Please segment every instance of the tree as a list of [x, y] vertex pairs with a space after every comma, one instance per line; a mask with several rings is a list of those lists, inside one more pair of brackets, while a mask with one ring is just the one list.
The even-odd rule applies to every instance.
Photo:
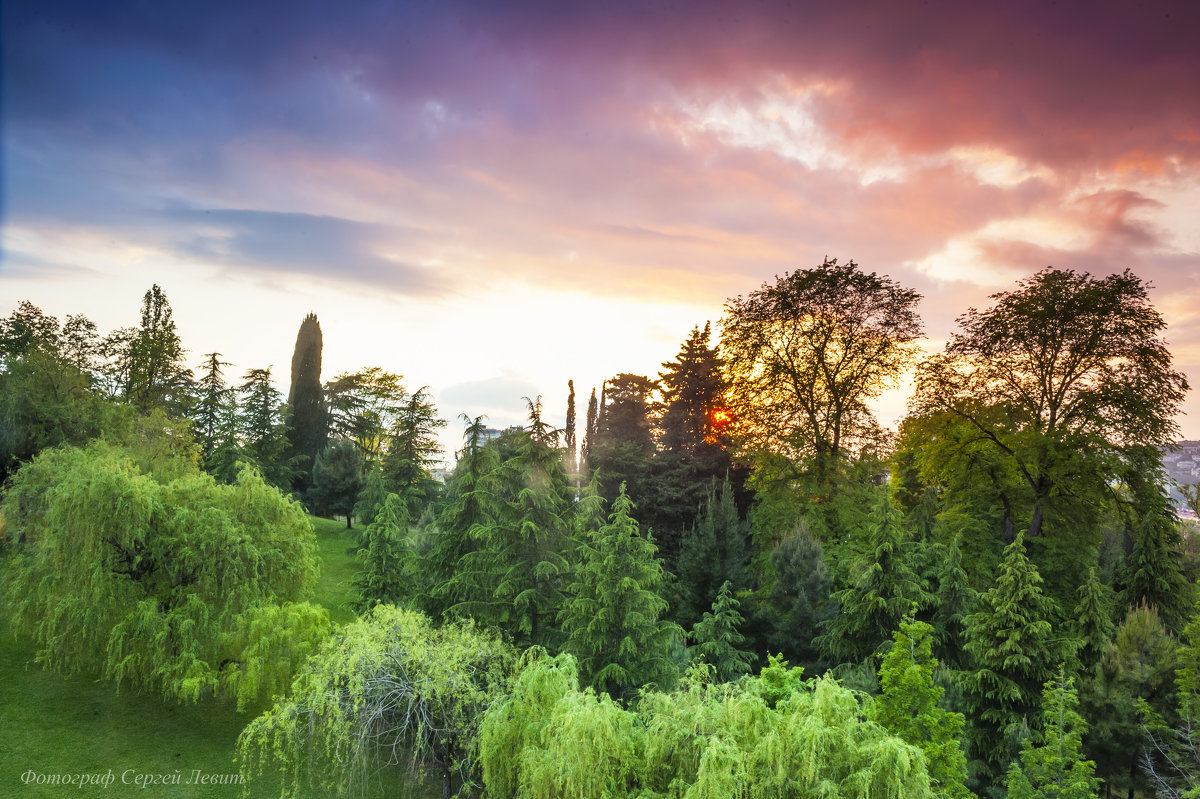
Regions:
[[575, 390], [573, 380], [568, 380], [568, 392], [567, 411], [564, 432], [564, 444], [566, 452], [565, 468], [570, 475], [578, 472], [576, 432]]
[[208, 464], [218, 444], [223, 412], [229, 399], [230, 391], [223, 377], [223, 368], [232, 364], [220, 360], [221, 353], [213, 352], [205, 355], [204, 370], [197, 384], [197, 400], [193, 409], [194, 431], [201, 448], [201, 458]]
[[966, 638], [966, 619], [975, 608], [979, 595], [971, 586], [962, 564], [962, 555], [957, 540], [948, 545], [939, 549], [945, 554], [940, 560], [937, 575], [936, 609], [933, 616], [934, 624], [934, 643], [938, 659], [948, 667], [959, 669], [968, 668], [963, 648]]
[[388, 434], [402, 414], [406, 397], [400, 376], [377, 367], [367, 367], [356, 372], [339, 374], [323, 387], [328, 411], [330, 436], [353, 442], [367, 461], [374, 462], [382, 457], [387, 447]]
[[1091, 670], [1096, 666], [1115, 634], [1116, 626], [1113, 622], [1114, 597], [1111, 587], [1102, 583], [1097, 576], [1095, 566], [1089, 569], [1088, 577], [1078, 588], [1079, 602], [1072, 613], [1070, 627], [1080, 641], [1077, 656], [1085, 670]]
[[587, 409], [586, 416], [585, 436], [582, 450], [581, 465], [580, 473], [591, 472], [592, 452], [596, 434], [597, 402], [595, 390], [593, 386]]
[[902, 620], [894, 635], [894, 645], [879, 667], [879, 681], [882, 691], [872, 707], [871, 717], [891, 733], [925, 752], [934, 797], [964, 799], [973, 796], [964, 785], [967, 777], [966, 762], [961, 739], [964, 717], [938, 706], [944, 690], [935, 684], [933, 675], [939, 663], [932, 655], [933, 627], [925, 622], [915, 621], [911, 611]]
[[739, 612], [740, 604], [731, 589], [731, 582], [725, 581], [719, 590], [709, 612], [705, 612], [689, 633], [689, 637], [694, 643], [692, 654], [693, 660], [699, 660], [712, 665], [717, 681], [730, 682], [751, 671], [754, 656], [738, 647], [746, 641], [738, 628], [745, 621]]
[[321, 382], [323, 338], [320, 326], [315, 314], [309, 313], [303, 320], [298, 332], [291, 365], [291, 378], [287, 401], [292, 410], [289, 429], [292, 456], [301, 458], [301, 469], [294, 482], [294, 490], [303, 493], [311, 486], [313, 469], [318, 456], [325, 448], [328, 435], [328, 414]]
[[1055, 636], [1052, 623], [1056, 616], [1052, 601], [1041, 592], [1042, 579], [1026, 554], [1023, 532], [1006, 548], [994, 586], [980, 597], [977, 611], [967, 617], [965, 650], [973, 657], [974, 668], [963, 676], [964, 701], [970, 713], [973, 747], [987, 776], [984, 783], [997, 784], [1002, 771], [1015, 755], [1010, 748], [1015, 731], [1037, 706], [1040, 686], [1051, 676], [1054, 665], [1062, 662], [1071, 654], [1072, 642]]
[[718, 495], [715, 480], [710, 482], [702, 514], [682, 543], [677, 574], [688, 606], [680, 616], [689, 623], [700, 617], [711, 604], [722, 584], [731, 580], [735, 590], [748, 587], [749, 577], [747, 570], [748, 560], [744, 528], [733, 500], [732, 488], [727, 476]]
[[833, 579], [827, 568], [821, 542], [809, 533], [807, 526], [801, 522], [790, 536], [784, 539], [771, 553], [770, 563], [776, 577], [770, 591], [770, 604], [773, 609], [774, 628], [771, 638], [772, 651], [784, 653], [792, 660], [813, 669], [823, 660], [814, 639], [837, 611], [836, 601], [832, 598]]
[[263, 369], [251, 369], [247, 371], [238, 389], [242, 399], [238, 422], [240, 436], [242, 443], [240, 457], [254, 464], [268, 482], [282, 489], [290, 485], [293, 477], [292, 461], [288, 456], [289, 446], [284, 416], [287, 408], [281, 405], [283, 395], [271, 384], [271, 367]]
[[615, 501], [619, 486], [625, 483], [636, 505], [650, 504], [649, 477], [655, 449], [650, 417], [651, 409], [651, 397], [657, 386], [652, 380], [640, 375], [621, 373], [606, 383], [602, 391], [602, 402], [597, 419], [595, 441], [591, 447], [590, 464], [592, 472], [597, 474], [601, 488], [601, 493], [610, 504]]
[[866, 551], [855, 559], [850, 569], [847, 587], [835, 592], [840, 610], [831, 621], [827, 632], [818, 642], [833, 662], [858, 663], [877, 653], [891, 639], [891, 634], [914, 603], [922, 608], [930, 604], [932, 599], [921, 577], [914, 569], [908, 551], [913, 542], [906, 540], [899, 526], [899, 514], [887, 494], [883, 492], [866, 545]]
[[725, 426], [724, 417], [717, 419], [716, 412], [724, 410], [725, 381], [721, 371], [723, 364], [715, 349], [709, 345], [710, 326], [707, 322], [704, 329], [694, 328], [674, 361], [663, 363], [658, 382], [662, 395], [662, 414], [658, 424], [662, 430], [661, 443], [665, 451], [681, 450], [696, 454], [704, 453], [707, 448], [718, 447]]
[[1127, 480], [1132, 496], [1132, 506], [1143, 511], [1127, 522], [1128, 537], [1133, 547], [1123, 569], [1124, 587], [1119, 597], [1123, 606], [1132, 607], [1144, 603], [1159, 609], [1168, 628], [1177, 632], [1182, 630], [1194, 606], [1196, 590], [1184, 574], [1181, 565], [1182, 539], [1179, 522], [1159, 481], [1153, 478], [1157, 472], [1161, 476], [1162, 468], [1159, 462], [1148, 463], [1142, 460], [1142, 469]]
[[417, 519], [423, 508], [437, 493], [438, 485], [431, 473], [431, 467], [436, 464], [442, 451], [436, 432], [446, 425], [446, 421], [437, 416], [437, 410], [429, 396], [427, 386], [423, 386], [407, 396], [401, 403], [387, 435], [387, 449], [382, 466], [387, 485], [393, 491], [400, 494], [407, 504], [410, 518]]
[[[69, 673], [102, 672], [106, 677], [179, 700], [195, 701], [214, 696], [236, 700], [240, 709], [268, 697], [288, 682], [294, 670], [329, 632], [328, 612], [305, 602], [317, 578], [313, 529], [299, 506], [269, 486], [251, 469], [243, 470], [234, 486], [220, 485], [189, 462], [148, 440], [140, 453], [95, 440], [84, 448], [61, 447], [46, 451], [16, 473], [2, 507], [14, 546], [1, 578], [14, 629], [34, 638], [39, 662], [50, 669]], [[162, 435], [166, 420], [159, 415], [151, 424], [167, 447], [178, 429]]]
[[1098, 794], [1101, 781], [1094, 776], [1095, 762], [1083, 759], [1082, 740], [1088, 726], [1077, 710], [1078, 698], [1071, 678], [1066, 677], [1064, 668], [1060, 666], [1056, 678], [1046, 682], [1042, 698], [1043, 725], [1024, 744], [1020, 757], [1020, 765], [1014, 762], [1009, 768], [1007, 776], [1008, 796], [1012, 799], [1091, 799]]
[[356, 583], [360, 599], [358, 605], [359, 612], [367, 612], [377, 604], [400, 605], [413, 596], [415, 555], [408, 540], [408, 510], [402, 498], [394, 493], [389, 493], [378, 513], [365, 531], [366, 548], [359, 553], [365, 566]]
[[903, 370], [914, 361], [922, 328], [915, 308], [921, 296], [888, 278], [863, 271], [853, 261], [840, 266], [835, 259], [826, 259], [820, 267], [789, 273], [748, 296], [727, 300], [721, 326], [721, 350], [725, 359], [729, 399], [738, 433], [750, 449], [763, 448], [813, 462], [818, 487], [823, 490], [844, 456], [878, 437], [878, 425], [866, 403], [895, 383]]
[[128, 344], [126, 383], [123, 388], [124, 397], [142, 412], [158, 406], [174, 415], [181, 415], [189, 408], [192, 373], [183, 364], [184, 350], [173, 319], [173, 313], [165, 294], [156, 283], [144, 294], [140, 326]]
[[1179, 405], [1188, 387], [1185, 377], [1171, 368], [1171, 355], [1160, 335], [1166, 324], [1148, 299], [1148, 285], [1129, 270], [1100, 279], [1076, 271], [1047, 268], [1020, 282], [1016, 290], [992, 295], [993, 307], [982, 311], [973, 308], [957, 319], [962, 332], [953, 333], [944, 353], [925, 360], [918, 369], [916, 408], [922, 412], [944, 411], [964, 421], [988, 445], [1015, 467], [1031, 504], [1026, 536], [1032, 539], [1041, 533], [1047, 511], [1088, 489], [1101, 495], [1107, 483], [1119, 476], [1131, 452], [1164, 448], [1177, 437]]
[[648, 536], [642, 534], [632, 515], [633, 506], [622, 485], [607, 524], [594, 533], [585, 548], [559, 617], [566, 639], [565, 649], [577, 657], [586, 683], [617, 698], [628, 698], [641, 686], [651, 684], [666, 688], [672, 683], [675, 670], [667, 654], [672, 638], [683, 634], [676, 624], [659, 620], [668, 607], [659, 594], [664, 579], [656, 548]]
[[324, 451], [319, 455], [313, 470], [313, 485], [309, 492], [310, 498], [317, 511], [323, 514], [345, 516], [347, 529], [351, 529], [353, 513], [358, 496], [365, 482], [363, 457], [360, 451], [352, 442], [336, 439], [331, 441]]
[[418, 612], [378, 605], [369, 616], [342, 627], [298, 673], [287, 694], [245, 728], [238, 740], [238, 757], [244, 777], [251, 782], [261, 774], [279, 773], [283, 797], [364, 795], [381, 768], [402, 768], [420, 777], [428, 767], [441, 779], [443, 797], [471, 795], [480, 788], [475, 743], [484, 712], [508, 693], [514, 677], [516, 653], [499, 635], [462, 621], [436, 626]]

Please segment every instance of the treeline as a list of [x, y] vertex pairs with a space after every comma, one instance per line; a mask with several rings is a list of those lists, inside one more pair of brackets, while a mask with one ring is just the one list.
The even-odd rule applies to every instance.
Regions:
[[[562, 430], [528, 397], [529, 424], [496, 434], [482, 417], [464, 419], [464, 444], [444, 485], [431, 477], [440, 420], [424, 388], [408, 393], [397, 376], [372, 367], [320, 381], [321, 330], [311, 315], [301, 324], [286, 403], [260, 368], [228, 387], [219, 353], [208, 354], [198, 377], [188, 372], [165, 298], [157, 286], [145, 295], [141, 326], [101, 338], [82, 316], [60, 324], [26, 303], [0, 325], [1, 468], [14, 475], [5, 505], [13, 563], [40, 520], [20, 498], [35, 495], [22, 464], [42, 449], [103, 437], [117, 442], [152, 475], [171, 471], [145, 454], [147, 437], [167, 440], [221, 484], [261, 478], [319, 513], [361, 522], [360, 621], [334, 634], [298, 673], [291, 694], [249, 726], [243, 756], [292, 769], [294, 791], [307, 779], [351, 790], [368, 767], [401, 746], [440, 772], [447, 792], [485, 787], [495, 795], [804, 795], [833, 789], [859, 795], [1093, 796], [1100, 790], [1183, 795], [1200, 775], [1190, 732], [1197, 683], [1195, 586], [1200, 556], [1166, 499], [1160, 452], [1174, 441], [1186, 379], [1174, 369], [1146, 284], [1130, 272], [1101, 277], [1046, 268], [962, 315], [943, 353], [922, 356], [918, 294], [886, 277], [828, 259], [728, 301], [717, 332], [698, 326], [656, 377], [621, 373], [591, 391], [579, 436], [573, 382]], [[878, 425], [869, 403], [915, 367], [917, 379], [909, 415], [894, 434]], [[23, 574], [66, 567], [27, 559]], [[328, 725], [317, 738], [296, 724]]]

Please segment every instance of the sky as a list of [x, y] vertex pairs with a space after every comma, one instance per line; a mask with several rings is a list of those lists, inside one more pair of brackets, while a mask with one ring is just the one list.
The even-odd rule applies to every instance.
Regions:
[[[233, 363], [231, 375], [270, 364], [284, 389], [296, 332], [305, 313], [316, 312], [324, 332], [324, 379], [371, 364], [401, 374], [410, 390], [427, 384], [445, 419], [447, 448], [462, 440], [458, 414], [486, 414], [497, 428], [523, 421], [525, 396], [543, 396], [549, 420], [562, 425], [569, 378], [577, 385], [581, 417], [590, 388], [618, 372], [656, 375], [696, 325], [718, 324], [724, 303], [790, 271], [848, 259], [921, 292], [926, 352], [940, 351], [959, 315], [1049, 265], [1104, 275], [1129, 269], [1149, 282], [1177, 368], [1200, 388], [1200, 4], [1193, 2], [774, 2], [310, 2], [269, 3], [12, 0], [3, 3], [3, 228], [0, 243], [0, 315], [27, 299], [57, 317], [83, 312], [105, 331], [136, 323], [142, 294], [155, 282], [167, 292], [192, 367], [214, 350]], [[890, 425], [903, 415], [910, 385], [902, 384], [879, 398], [878, 414]], [[1200, 392], [1192, 391], [1178, 420], [1184, 438], [1200, 439]]]

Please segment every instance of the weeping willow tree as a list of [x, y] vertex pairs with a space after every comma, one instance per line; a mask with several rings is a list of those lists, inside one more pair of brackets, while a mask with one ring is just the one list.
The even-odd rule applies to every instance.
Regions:
[[380, 604], [370, 616], [341, 628], [298, 673], [288, 695], [246, 726], [238, 741], [238, 757], [243, 775], [251, 784], [265, 775], [281, 777], [283, 797], [361, 795], [380, 771], [404, 769], [420, 777], [432, 772], [441, 779], [444, 797], [473, 795], [480, 787], [476, 774], [475, 739], [484, 710], [511, 687], [516, 661], [515, 651], [494, 632], [479, 630], [470, 620], [435, 628], [424, 614]]
[[480, 765], [489, 796], [539, 799], [562, 796], [715, 799], [730, 797], [784, 797], [835, 796], [862, 799], [920, 799], [932, 796], [923, 753], [866, 718], [855, 694], [828, 678], [804, 682], [777, 660], [758, 676], [733, 684], [712, 684], [707, 667], [694, 667], [679, 692], [646, 692], [635, 709], [624, 709], [604, 694], [579, 690], [574, 658], [566, 654], [532, 661], [521, 673], [510, 695], [488, 710], [480, 730]]
[[296, 667], [328, 633], [328, 614], [304, 601], [317, 577], [313, 531], [300, 506], [266, 484], [254, 470], [243, 469], [234, 485], [220, 485], [190, 464], [174, 461], [161, 471], [141, 471], [127, 451], [97, 441], [85, 448], [50, 449], [21, 469], [12, 482], [2, 507], [14, 545], [0, 579], [14, 628], [34, 638], [39, 663], [55, 671], [96, 673], [183, 701], [215, 696], [235, 700], [241, 708], [285, 686]]

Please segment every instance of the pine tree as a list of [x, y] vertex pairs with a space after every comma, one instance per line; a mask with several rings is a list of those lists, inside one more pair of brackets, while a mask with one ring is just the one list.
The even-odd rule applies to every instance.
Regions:
[[1042, 698], [1043, 725], [1022, 747], [1019, 766], [1014, 762], [1009, 768], [1007, 776], [1008, 796], [1012, 799], [1090, 799], [1097, 796], [1101, 781], [1094, 776], [1095, 762], [1083, 759], [1082, 740], [1088, 726], [1077, 710], [1078, 698], [1071, 678], [1066, 677], [1064, 668], [1060, 666], [1057, 677], [1046, 682]]
[[939, 799], [964, 799], [973, 795], [966, 788], [966, 760], [961, 741], [964, 717], [938, 706], [944, 689], [935, 684], [933, 675], [939, 663], [932, 655], [933, 626], [915, 620], [911, 611], [901, 622], [894, 636], [894, 645], [879, 667], [879, 682], [882, 690], [872, 707], [872, 718], [886, 729], [924, 752], [935, 797]]
[[730, 482], [727, 476], [718, 495], [714, 480], [709, 486], [702, 515], [682, 543], [677, 574], [689, 606], [679, 617], [689, 623], [699, 618], [712, 603], [722, 583], [731, 581], [735, 591], [748, 586], [746, 545], [744, 527], [739, 519]]
[[1088, 579], [1078, 587], [1079, 601], [1071, 617], [1070, 627], [1080, 641], [1077, 655], [1082, 666], [1089, 671], [1098, 663], [1114, 635], [1116, 628], [1112, 618], [1114, 599], [1111, 587], [1099, 582], [1094, 565], [1089, 570]]
[[569, 391], [567, 403], [567, 411], [564, 431], [564, 442], [566, 454], [565, 468], [569, 474], [575, 474], [578, 470], [576, 442], [576, 425], [575, 392], [573, 380], [568, 380]]
[[382, 463], [382, 472], [389, 489], [399, 494], [408, 504], [408, 511], [411, 519], [419, 518], [426, 505], [437, 496], [439, 485], [430, 472], [442, 451], [436, 432], [446, 425], [445, 421], [437, 416], [437, 410], [430, 398], [427, 385], [413, 392], [395, 409], [393, 426], [387, 435], [388, 447]]
[[683, 633], [675, 624], [659, 620], [668, 606], [659, 594], [664, 577], [654, 543], [642, 533], [632, 516], [633, 506], [622, 484], [607, 524], [594, 533], [584, 553], [559, 616], [566, 638], [565, 649], [577, 658], [584, 681], [617, 698], [627, 698], [643, 685], [653, 684], [666, 689], [674, 679], [675, 669], [667, 654], [672, 638]]
[[240, 408], [239, 431], [243, 446], [240, 457], [253, 463], [259, 470], [268, 483], [277, 487], [284, 488], [290, 484], [294, 472], [288, 452], [289, 448], [281, 407], [282, 395], [271, 383], [271, 368], [248, 370], [239, 389], [242, 399]]
[[415, 556], [408, 539], [408, 509], [403, 499], [395, 493], [389, 493], [378, 513], [365, 532], [367, 547], [359, 553], [365, 565], [355, 585], [359, 594], [357, 609], [360, 613], [367, 612], [377, 604], [401, 605], [412, 596], [413, 571]]
[[1120, 597], [1122, 605], [1132, 607], [1144, 603], [1159, 609], [1169, 629], [1178, 632], [1186, 622], [1195, 596], [1195, 590], [1183, 573], [1180, 564], [1180, 550], [1182, 542], [1178, 522], [1165, 497], [1160, 495], [1132, 526], [1133, 551], [1127, 562], [1125, 572], [1125, 585]]
[[659, 423], [662, 430], [662, 447], [668, 451], [683, 450], [694, 453], [703, 451], [705, 447], [717, 444], [719, 433], [713, 421], [713, 412], [722, 406], [725, 386], [721, 373], [722, 363], [715, 349], [709, 345], [710, 326], [707, 322], [704, 329], [694, 328], [673, 362], [663, 363], [659, 381], [662, 388], [663, 413]]
[[770, 605], [774, 610], [775, 627], [770, 637], [772, 651], [782, 653], [790, 660], [811, 670], [820, 665], [822, 658], [814, 640], [837, 609], [832, 597], [833, 579], [827, 568], [821, 543], [809, 533], [807, 526], [801, 523], [792, 535], [785, 539], [772, 551], [770, 561], [776, 578], [770, 592]]
[[689, 633], [689, 637], [695, 644], [692, 650], [693, 659], [702, 660], [713, 667], [718, 681], [730, 682], [751, 671], [752, 655], [738, 647], [746, 641], [738, 629], [745, 620], [739, 612], [740, 603], [732, 591], [730, 582], [726, 581], [721, 586], [711, 607], [711, 612], [705, 612]]
[[197, 384], [198, 392], [197, 401], [193, 409], [194, 433], [201, 448], [202, 461], [207, 467], [218, 444], [222, 413], [229, 391], [224, 379], [222, 368], [231, 364], [220, 360], [221, 353], [213, 352], [205, 355], [204, 372]]
[[850, 585], [835, 593], [840, 609], [819, 641], [820, 646], [834, 662], [857, 663], [864, 661], [889, 641], [893, 631], [914, 602], [920, 607], [928, 606], [932, 600], [920, 576], [914, 569], [906, 548], [912, 543], [906, 540], [899, 525], [899, 514], [886, 493], [881, 497], [879, 510], [875, 515], [866, 553], [857, 558], [850, 571]]
[[296, 477], [293, 488], [303, 493], [312, 485], [313, 471], [317, 457], [325, 448], [328, 436], [328, 417], [321, 382], [321, 373], [323, 340], [320, 326], [315, 314], [310, 313], [304, 319], [298, 331], [291, 367], [291, 380], [287, 401], [292, 410], [290, 432], [292, 455], [303, 458], [300, 472]]
[[935, 634], [935, 647], [938, 658], [947, 667], [957, 669], [967, 668], [968, 662], [963, 649], [965, 641], [966, 620], [978, 601], [978, 593], [971, 586], [962, 563], [961, 549], [957, 540], [943, 548], [945, 554], [938, 566], [937, 581], [936, 610], [933, 615]]
[[973, 751], [981, 761], [985, 782], [998, 783], [1002, 771], [1015, 754], [1009, 747], [1014, 729], [1037, 707], [1040, 688], [1052, 673], [1052, 664], [1064, 661], [1072, 645], [1054, 634], [1052, 620], [1055, 615], [1053, 603], [1041, 590], [1042, 578], [1026, 555], [1024, 533], [1020, 532], [1006, 549], [994, 586], [980, 597], [977, 611], [966, 618], [966, 649], [973, 659], [974, 669], [963, 675], [964, 702], [970, 714]]

